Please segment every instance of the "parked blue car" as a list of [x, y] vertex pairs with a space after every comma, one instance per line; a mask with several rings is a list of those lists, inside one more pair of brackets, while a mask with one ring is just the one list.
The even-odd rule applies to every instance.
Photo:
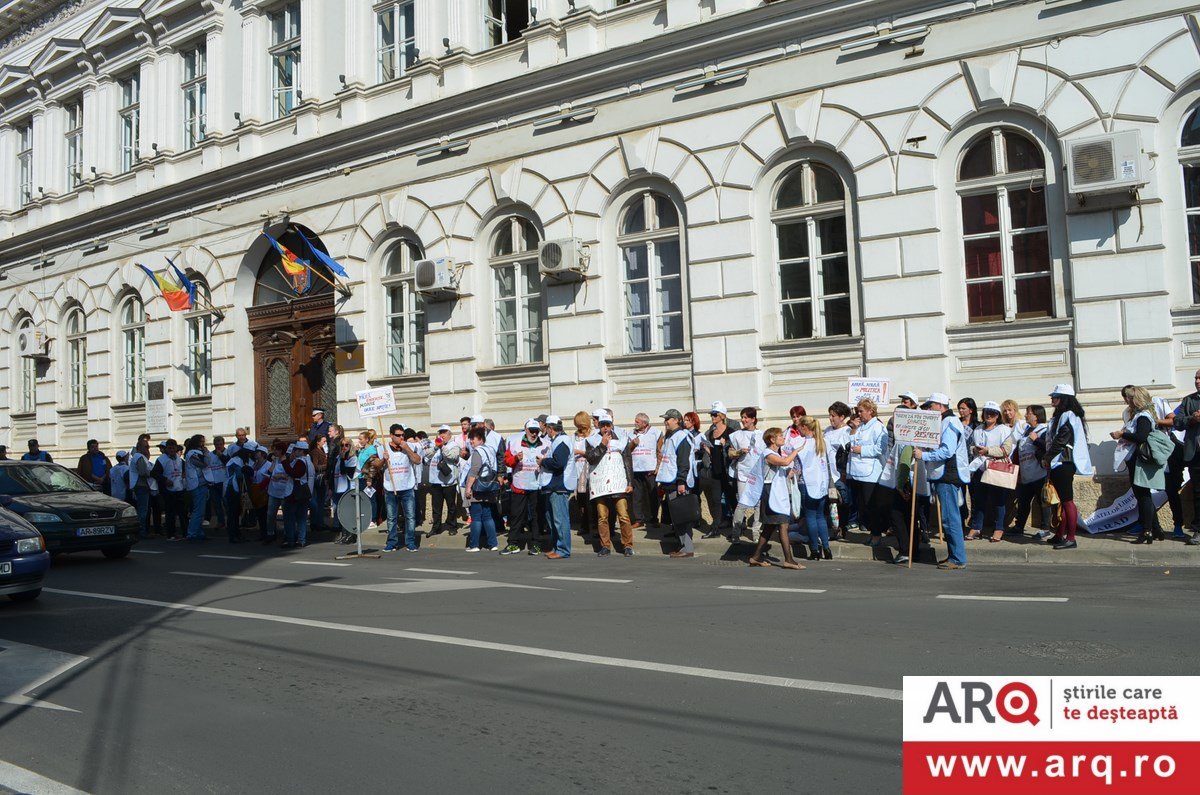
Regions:
[[34, 526], [18, 515], [4, 508], [0, 508], [0, 595], [6, 595], [11, 599], [19, 602], [30, 601], [37, 598], [41, 592], [44, 577], [50, 565], [50, 557], [43, 538]]

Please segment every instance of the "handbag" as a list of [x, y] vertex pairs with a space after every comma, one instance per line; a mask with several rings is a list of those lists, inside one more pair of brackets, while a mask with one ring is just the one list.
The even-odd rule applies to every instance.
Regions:
[[1017, 486], [1019, 466], [1006, 459], [1004, 460], [990, 459], [981, 477], [982, 483], [1008, 490], [1015, 490]]
[[671, 525], [692, 524], [700, 519], [700, 504], [698, 494], [687, 492], [681, 495], [672, 490], [668, 495], [667, 502]]
[[1048, 478], [1042, 487], [1041, 496], [1041, 500], [1044, 505], [1049, 506], [1059, 505], [1061, 502], [1057, 491]]
[[792, 519], [799, 519], [803, 514], [803, 500], [799, 484], [795, 478], [788, 478], [788, 484], [791, 512]]

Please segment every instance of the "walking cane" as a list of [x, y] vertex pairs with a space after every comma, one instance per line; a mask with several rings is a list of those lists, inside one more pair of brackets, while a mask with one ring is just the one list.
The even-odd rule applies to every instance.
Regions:
[[914, 470], [911, 482], [910, 491], [910, 523], [909, 542], [908, 549], [909, 553], [908, 568], [911, 569], [916, 552], [913, 546], [915, 527], [916, 504], [917, 500], [916, 485], [918, 481], [920, 463], [921, 459], [917, 458], [914, 463]]
[[944, 544], [944, 533], [943, 528], [942, 513], [940, 505], [940, 497], [934, 495], [936, 506], [938, 523], [939, 543]]

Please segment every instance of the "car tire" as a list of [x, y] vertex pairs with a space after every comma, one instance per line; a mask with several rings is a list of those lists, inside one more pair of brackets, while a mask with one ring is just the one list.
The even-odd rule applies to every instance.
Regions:
[[124, 558], [131, 552], [131, 545], [123, 545], [121, 546], [104, 547], [102, 550], [103, 555], [109, 559], [119, 559]]
[[33, 590], [8, 595], [10, 599], [15, 602], [27, 602], [35, 600], [40, 594], [42, 590], [41, 587]]

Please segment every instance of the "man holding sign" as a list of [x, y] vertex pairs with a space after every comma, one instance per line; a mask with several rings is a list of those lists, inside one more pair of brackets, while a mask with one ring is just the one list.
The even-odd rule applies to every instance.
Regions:
[[[948, 558], [937, 565], [939, 569], [962, 569], [966, 567], [965, 543], [963, 538], [962, 519], [958, 502], [961, 485], [969, 480], [967, 453], [969, 436], [961, 422], [949, 409], [949, 398], [943, 393], [933, 393], [926, 401], [930, 409], [941, 413], [941, 419], [936, 449], [925, 451], [918, 445], [913, 457], [927, 465], [926, 478], [932, 486], [939, 503], [948, 552]], [[923, 444], [928, 445], [930, 441], [930, 427], [917, 432]], [[898, 416], [896, 424], [898, 439], [904, 419]], [[904, 415], [916, 413], [905, 411]]]

